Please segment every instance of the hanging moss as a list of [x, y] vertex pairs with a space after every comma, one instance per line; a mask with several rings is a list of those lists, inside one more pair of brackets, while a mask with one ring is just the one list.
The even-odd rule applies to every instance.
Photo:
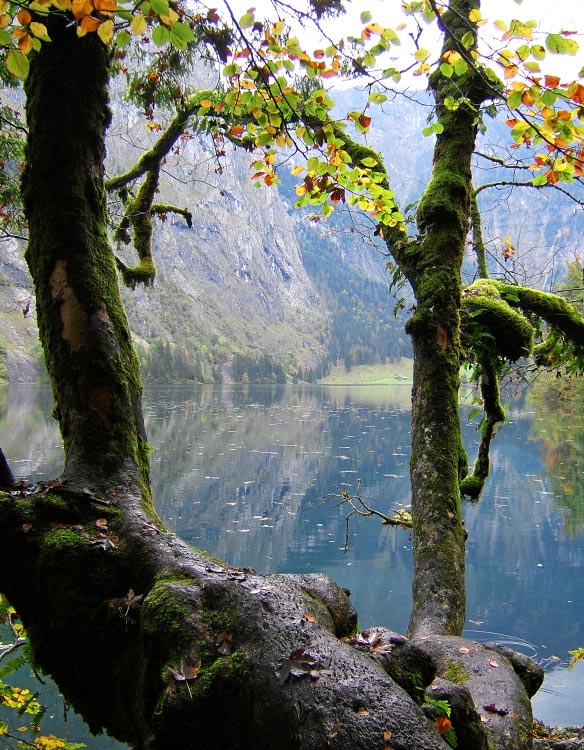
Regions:
[[478, 352], [486, 352], [513, 362], [529, 355], [533, 347], [534, 330], [528, 320], [514, 309], [496, 293], [495, 297], [484, 294], [486, 285], [482, 286], [481, 293], [473, 293], [472, 288], [465, 290], [462, 301], [463, 308], [468, 313], [463, 324], [468, 348]]

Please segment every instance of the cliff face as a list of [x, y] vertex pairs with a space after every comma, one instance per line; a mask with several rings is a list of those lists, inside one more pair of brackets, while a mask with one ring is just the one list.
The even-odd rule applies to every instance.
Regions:
[[[218, 162], [210, 136], [190, 134], [177, 154], [170, 154], [164, 167], [159, 201], [192, 210], [193, 226], [189, 228], [181, 216], [169, 212], [164, 221], [155, 218], [154, 255], [159, 272], [153, 288], [122, 292], [138, 346], [146, 358], [157, 359], [163, 341], [198, 361], [197, 379], [231, 378], [231, 363], [236, 352], [258, 358], [264, 353], [283, 367], [288, 377], [302, 367], [305, 372], [326, 359], [360, 362], [360, 353], [378, 351], [385, 357], [403, 356], [407, 343], [402, 320], [394, 321], [391, 312], [396, 301], [386, 292], [389, 280], [383, 256], [368, 243], [372, 233], [371, 220], [338, 207], [330, 221], [306, 221], [306, 213], [293, 210], [295, 181], [284, 165], [281, 189], [253, 186], [250, 169], [251, 156], [224, 144], [226, 155]], [[485, 235], [492, 256], [491, 271], [498, 276], [505, 273], [528, 285], [547, 287], [561, 275], [564, 261], [577, 255], [584, 212], [560, 192], [500, 186], [480, 193]], [[433, 142], [419, 134], [431, 109], [427, 97], [419, 94], [387, 103], [387, 113], [375, 112], [380, 121], [367, 140], [382, 152], [402, 210], [421, 196], [431, 164]], [[35, 325], [31, 284], [18, 241], [0, 243], [0, 377], [16, 382], [36, 379], [40, 354]], [[107, 173], [111, 176], [127, 169], [158, 136], [147, 130], [144, 119], [119, 98], [114, 104], [114, 120], [108, 140]], [[508, 135], [505, 124], [493, 121], [479, 149], [493, 155], [502, 155]], [[508, 175], [477, 156], [476, 184], [510, 179]], [[363, 106], [363, 95], [351, 90], [343, 91], [338, 115]], [[127, 263], [135, 263], [127, 247], [115, 249]], [[475, 271], [471, 252], [464, 266], [469, 279]], [[517, 249], [502, 262], [500, 252], [508, 243]], [[383, 350], [379, 342], [395, 342]], [[112, 196], [112, 212], [118, 209]]]
[[[234, 351], [256, 356], [266, 353], [290, 371], [316, 365], [326, 354], [329, 316], [303, 265], [289, 210], [275, 188], [255, 188], [250, 178], [250, 156], [230, 149], [221, 162], [221, 173], [208, 137], [193, 137], [165, 166], [159, 201], [190, 209], [194, 215], [191, 229], [180, 215], [169, 213], [164, 221], [155, 220], [154, 257], [159, 272], [153, 288], [122, 291], [131, 325], [141, 350], [147, 354], [153, 340], [179, 344], [185, 351], [195, 351], [202, 364], [203, 374], [210, 377], [212, 363], [229, 379], [229, 364]], [[39, 352], [35, 323], [31, 281], [22, 256], [23, 242], [4, 242], [0, 250], [0, 348], [0, 358], [12, 383], [37, 379]], [[107, 173], [114, 174], [130, 165], [157, 135], [146, 133], [144, 120], [119, 104], [115, 108], [116, 121], [108, 139]], [[115, 249], [129, 263], [136, 262], [126, 247]]]

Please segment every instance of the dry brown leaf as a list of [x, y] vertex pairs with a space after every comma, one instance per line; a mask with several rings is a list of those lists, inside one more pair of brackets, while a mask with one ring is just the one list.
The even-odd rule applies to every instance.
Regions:
[[316, 622], [316, 618], [309, 613], [307, 612], [306, 611], [303, 615], [303, 618], [309, 622], [313, 624], [317, 623]]
[[468, 647], [464, 647], [464, 646], [459, 648], [459, 652], [462, 654], [466, 654], [470, 653], [470, 649]]
[[369, 714], [369, 712], [367, 709], [363, 708], [357, 711], [357, 714], [360, 716], [365, 716]]
[[388, 741], [391, 738], [392, 734], [391, 730], [386, 730], [383, 735], [383, 737], [384, 741]]
[[108, 522], [106, 518], [100, 518], [95, 521], [95, 523], [96, 527], [100, 529], [106, 529], [108, 524]]
[[494, 659], [490, 659], [489, 662], [489, 664], [493, 667], [497, 668], [499, 667], [499, 663]]
[[22, 530], [24, 533], [28, 533], [33, 527], [34, 526], [30, 523], [26, 523], [22, 524]]

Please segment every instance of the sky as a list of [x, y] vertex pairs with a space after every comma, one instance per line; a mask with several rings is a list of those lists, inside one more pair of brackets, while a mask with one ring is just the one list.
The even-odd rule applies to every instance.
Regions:
[[[559, 75], [565, 80], [574, 80], [584, 65], [584, 0], [522, 0], [521, 4], [512, 0], [482, 0], [481, 9], [483, 17], [489, 19], [486, 29], [492, 26], [490, 22], [499, 19], [508, 21], [514, 17], [523, 20], [536, 20], [541, 30], [549, 33], [564, 30], [577, 32], [572, 38], [578, 41], [581, 48], [576, 56], [552, 55], [549, 63], [544, 63], [544, 73], [548, 69]], [[370, 10], [374, 20], [385, 26], [394, 27], [404, 19], [401, 10], [401, 0], [354, 0], [347, 4], [347, 13], [332, 22], [327, 21], [322, 24], [330, 33], [330, 37], [335, 41], [350, 34], [356, 34], [362, 28], [359, 16], [363, 10]], [[274, 17], [269, 0], [228, 0], [236, 15], [245, 13], [251, 7], [255, 8], [258, 17]], [[309, 39], [317, 49], [323, 46], [323, 41], [316, 32], [305, 29], [300, 34], [302, 40]], [[438, 48], [438, 38], [435, 33], [433, 40], [430, 36], [422, 45], [430, 49]], [[288, 0], [289, 4], [302, 7], [304, 1]]]

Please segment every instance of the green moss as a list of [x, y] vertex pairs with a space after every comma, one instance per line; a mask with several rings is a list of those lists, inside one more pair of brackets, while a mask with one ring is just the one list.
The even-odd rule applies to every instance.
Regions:
[[81, 549], [85, 550], [87, 547], [87, 540], [83, 538], [79, 532], [73, 529], [66, 529], [56, 528], [50, 530], [45, 533], [41, 543], [41, 553], [45, 555], [49, 558], [57, 558], [61, 556], [77, 552]]
[[474, 499], [479, 497], [482, 491], [485, 479], [477, 476], [474, 473], [466, 477], [460, 482], [460, 494]]
[[457, 662], [449, 658], [445, 663], [446, 668], [441, 675], [442, 678], [454, 684], [463, 684], [470, 679], [470, 674]]
[[528, 320], [514, 309], [496, 292], [496, 296], [487, 296], [484, 292], [488, 284], [483, 284], [480, 293], [471, 288], [466, 290], [462, 300], [462, 304], [467, 313], [464, 323], [464, 333], [467, 347], [477, 352], [477, 357], [489, 352], [492, 356], [499, 356], [512, 362], [528, 355], [533, 347], [534, 330]]

